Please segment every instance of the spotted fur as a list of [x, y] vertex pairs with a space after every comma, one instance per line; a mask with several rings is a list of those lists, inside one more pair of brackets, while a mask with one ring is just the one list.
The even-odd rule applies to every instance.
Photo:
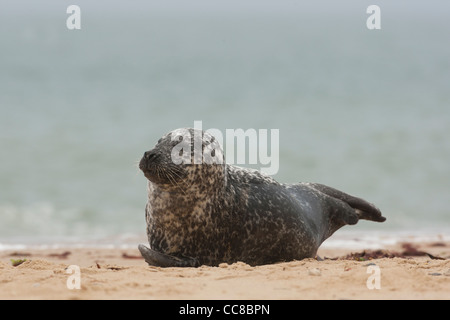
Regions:
[[[310, 183], [286, 184], [279, 183], [272, 178], [256, 171], [225, 164], [222, 148], [212, 136], [205, 132], [188, 129], [176, 129], [160, 139], [154, 149], [145, 153], [140, 163], [140, 168], [148, 179], [148, 202], [146, 208], [147, 233], [151, 251], [175, 259], [176, 262], [161, 263], [157, 260], [146, 259], [150, 264], [169, 266], [216, 265], [223, 262], [230, 263], [242, 261], [251, 265], [258, 265], [314, 257], [320, 244], [341, 227], [347, 224], [354, 224], [361, 218], [380, 222], [385, 220], [378, 209], [368, 202], [323, 185]], [[201, 148], [203, 153], [222, 157], [218, 163], [186, 164], [174, 164], [170, 155], [175, 145], [181, 141], [187, 131], [191, 137], [191, 159], [194, 159], [194, 135], [201, 138]]]

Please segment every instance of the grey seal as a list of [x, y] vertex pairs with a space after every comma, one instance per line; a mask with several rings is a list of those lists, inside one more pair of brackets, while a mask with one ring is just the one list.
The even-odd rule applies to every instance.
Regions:
[[[232, 263], [241, 261], [253, 266], [315, 257], [318, 247], [337, 230], [346, 225], [354, 225], [361, 219], [382, 222], [387, 220], [373, 204], [330, 187], [316, 183], [283, 184], [257, 171], [226, 164], [221, 147], [214, 137], [198, 129], [186, 128], [172, 131], [163, 136], [152, 150], [146, 152], [138, 165], [148, 180], [148, 201], [146, 207], [147, 232], [150, 248], [140, 244], [138, 248], [148, 265], [164, 267], [196, 267], [202, 265], [216, 266], [221, 263]], [[181, 162], [172, 160], [175, 153], [187, 161]], [[201, 145], [201, 162], [195, 151]], [[188, 144], [180, 148], [180, 141]]]

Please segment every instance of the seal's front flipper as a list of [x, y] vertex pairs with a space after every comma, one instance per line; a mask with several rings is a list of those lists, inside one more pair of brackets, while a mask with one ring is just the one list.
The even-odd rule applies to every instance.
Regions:
[[191, 258], [180, 258], [168, 255], [152, 250], [141, 244], [137, 247], [147, 263], [152, 266], [163, 267], [198, 267], [199, 263], [197, 259]]

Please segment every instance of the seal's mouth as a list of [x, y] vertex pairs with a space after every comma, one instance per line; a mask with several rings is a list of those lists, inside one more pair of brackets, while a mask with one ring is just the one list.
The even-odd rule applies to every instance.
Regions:
[[139, 169], [143, 172], [145, 177], [153, 182], [155, 175], [156, 177], [159, 170], [160, 172], [158, 163], [149, 161], [149, 160], [144, 154], [144, 156], [140, 161], [139, 165]]
[[157, 153], [153, 151], [146, 151], [140, 161], [139, 165], [139, 169], [143, 172], [146, 178], [152, 181], [155, 174], [158, 170], [157, 169], [158, 167], [159, 157]]
[[145, 171], [149, 170], [147, 168], [146, 160], [143, 158], [142, 158], [139, 163], [139, 169], [145, 173]]
[[139, 165], [139, 169], [143, 172], [145, 177], [152, 182], [157, 184], [174, 185], [178, 186], [180, 182], [184, 179], [186, 173], [184, 171], [181, 166], [176, 165], [170, 162], [166, 163], [163, 161], [161, 155], [156, 152], [152, 151], [144, 152], [144, 155], [140, 161]]
[[153, 170], [150, 170], [146, 168], [140, 168], [146, 178], [151, 181], [154, 181], [155, 173], [154, 174]]

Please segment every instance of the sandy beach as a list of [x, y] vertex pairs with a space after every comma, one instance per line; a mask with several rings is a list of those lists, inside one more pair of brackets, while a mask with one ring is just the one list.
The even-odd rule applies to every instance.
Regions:
[[[429, 243], [402, 243], [380, 250], [319, 249], [319, 259], [311, 259], [253, 267], [241, 262], [229, 265], [224, 263], [217, 267], [181, 268], [160, 268], [147, 266], [137, 249], [107, 249], [87, 248], [31, 249], [0, 251], [0, 299], [439, 299], [450, 299], [450, 242], [436, 241]], [[76, 273], [67, 273], [75, 270], [71, 265], [78, 265], [80, 290], [67, 288], [76, 286]], [[27, 259], [18, 266], [13, 266], [11, 261]]]

